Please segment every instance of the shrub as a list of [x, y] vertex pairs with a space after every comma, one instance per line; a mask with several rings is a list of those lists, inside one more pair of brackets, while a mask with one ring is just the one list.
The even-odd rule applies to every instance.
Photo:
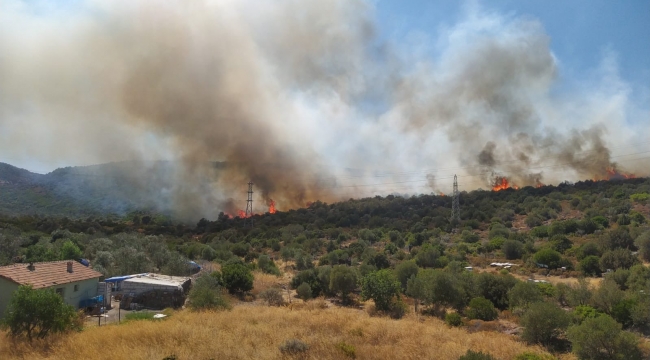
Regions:
[[307, 300], [312, 298], [312, 293], [311, 288], [309, 284], [305, 282], [304, 281], [301, 285], [296, 288], [296, 291], [299, 298], [306, 301]]
[[599, 276], [603, 273], [600, 267], [600, 258], [597, 256], [591, 255], [586, 257], [580, 261], [579, 266], [580, 271], [582, 271], [585, 276]]
[[600, 227], [605, 228], [609, 227], [609, 222], [606, 217], [600, 216], [596, 216], [591, 219], [591, 220], [598, 224]]
[[273, 260], [272, 261], [268, 255], [260, 255], [258, 259], [257, 265], [260, 270], [262, 270], [262, 272], [274, 275], [279, 276], [281, 275], [280, 271], [277, 267]]
[[518, 282], [508, 293], [509, 302], [509, 306], [511, 309], [518, 308], [527, 309], [532, 303], [543, 301], [543, 297], [536, 283], [522, 282]]
[[241, 263], [231, 263], [223, 266], [222, 271], [222, 275], [224, 286], [232, 293], [243, 292], [250, 291], [253, 287], [253, 275], [248, 267]]
[[494, 306], [504, 311], [508, 306], [508, 293], [512, 287], [514, 287], [517, 281], [512, 275], [495, 275], [485, 272], [478, 275], [476, 278], [475, 286], [471, 284], [475, 289], [471, 289], [472, 292], [477, 291], [479, 296], [484, 297], [492, 302]]
[[383, 269], [366, 275], [361, 281], [361, 295], [364, 300], [372, 299], [375, 303], [377, 310], [382, 311], [387, 311], [391, 309], [394, 298], [399, 297], [401, 287], [400, 283], [390, 270]]
[[20, 286], [13, 294], [6, 310], [2, 324], [9, 329], [11, 336], [16, 337], [27, 336], [30, 342], [34, 337], [42, 339], [52, 333], [56, 333], [65, 332], [73, 329], [75, 325], [75, 319], [77, 315], [73, 307], [64, 303], [63, 298], [51, 289], [34, 289], [30, 286]]
[[486, 299], [482, 297], [478, 297], [472, 299], [469, 304], [469, 307], [467, 311], [467, 316], [471, 319], [477, 319], [486, 321], [490, 321], [496, 319], [498, 315], [497, 311], [491, 301]]
[[329, 288], [332, 292], [340, 295], [344, 303], [347, 303], [349, 301], [348, 294], [355, 290], [357, 286], [358, 278], [356, 271], [353, 268], [343, 265], [333, 267], [330, 276], [330, 281]]
[[474, 232], [467, 230], [463, 230], [461, 237], [462, 241], [466, 243], [475, 243], [479, 241], [479, 235], [474, 233]]
[[131, 312], [125, 315], [125, 320], [129, 321], [148, 320], [154, 320], [154, 317], [155, 313], [150, 311], [139, 311], [135, 312]]
[[292, 339], [285, 341], [282, 345], [278, 346], [281, 353], [290, 355], [294, 355], [306, 352], [309, 348], [309, 345], [297, 339]]
[[594, 308], [588, 305], [579, 305], [574, 309], [572, 313], [575, 320], [578, 324], [583, 322], [585, 319], [590, 318], [594, 318], [600, 315], [601, 313], [599, 312]]
[[585, 319], [582, 324], [570, 327], [567, 332], [567, 338], [572, 342], [572, 350], [579, 359], [607, 359], [634, 360], [641, 359], [642, 355], [639, 349], [636, 337], [632, 334], [621, 330], [621, 325], [608, 315], [602, 315], [597, 317]]
[[566, 329], [570, 322], [570, 316], [562, 309], [554, 304], [546, 302], [539, 302], [531, 305], [521, 319], [521, 325], [525, 327], [521, 337], [529, 343], [537, 343], [545, 345], [549, 345], [557, 339], [562, 332]]
[[354, 346], [346, 343], [344, 342], [340, 342], [342, 343], [337, 344], [337, 346], [345, 355], [346, 356], [353, 359], [356, 358], [356, 350]]
[[610, 269], [615, 270], [620, 268], [627, 269], [638, 263], [638, 259], [630, 250], [622, 248], [616, 248], [616, 249], [605, 252], [600, 259], [601, 269]]
[[477, 352], [470, 350], [468, 350], [465, 354], [461, 356], [458, 360], [496, 360], [494, 357], [489, 354], [481, 352]]
[[521, 242], [514, 240], [505, 240], [501, 246], [503, 252], [506, 259], [511, 260], [517, 259], [521, 258], [523, 251], [523, 245]]
[[636, 240], [635, 241], [635, 245], [639, 248], [642, 259], [646, 261], [650, 261], [650, 231], [646, 231], [639, 236], [638, 236]]
[[534, 259], [536, 263], [546, 265], [550, 269], [554, 269], [558, 267], [561, 259], [561, 255], [556, 251], [549, 248], [545, 248], [540, 250], [534, 255]]
[[189, 307], [193, 310], [206, 310], [229, 309], [230, 305], [223, 295], [222, 292], [220, 273], [216, 271], [210, 274], [204, 274], [198, 277], [188, 295]]
[[418, 274], [419, 268], [414, 261], [404, 261], [400, 263], [395, 267], [395, 273], [397, 278], [400, 282], [403, 290], [406, 290], [408, 280], [413, 276]]
[[630, 200], [640, 203], [647, 202], [650, 198], [650, 194], [646, 193], [638, 193], [630, 195]]
[[454, 312], [450, 312], [445, 315], [445, 323], [450, 326], [456, 327], [462, 325], [462, 318], [458, 313]]
[[281, 306], [285, 303], [282, 294], [281, 290], [278, 288], [269, 288], [260, 293], [260, 298], [267, 302], [268, 306]]

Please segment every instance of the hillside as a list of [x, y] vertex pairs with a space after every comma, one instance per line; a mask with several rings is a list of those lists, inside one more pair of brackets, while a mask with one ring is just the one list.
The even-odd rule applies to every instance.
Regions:
[[173, 198], [166, 189], [173, 188], [176, 180], [173, 165], [169, 162], [137, 162], [133, 161], [89, 166], [60, 168], [44, 175], [32, 173], [26, 170], [17, 168], [0, 162], [0, 213], [15, 215], [40, 215], [73, 217], [105, 215], [123, 215], [130, 211], [140, 210], [161, 213], [171, 213]]
[[[590, 319], [604, 319], [618, 340], [609, 351], [620, 351], [621, 344], [636, 355], [649, 353], [650, 325], [650, 267], [650, 180], [641, 178], [488, 191], [461, 192], [460, 196], [461, 220], [457, 224], [450, 222], [451, 197], [435, 195], [374, 197], [329, 204], [317, 201], [306, 208], [262, 214], [245, 219], [222, 213], [213, 222], [202, 218], [194, 225], [173, 222], [170, 218], [145, 212], [132, 212], [120, 217], [90, 216], [76, 219], [33, 216], [0, 216], [0, 264], [86, 258], [96, 270], [107, 276], [152, 272], [173, 275], [189, 275], [188, 258], [203, 264], [207, 270], [237, 267], [242, 271], [255, 271], [258, 281], [241, 294], [233, 311], [199, 316], [182, 311], [163, 323], [139, 323], [104, 329], [89, 329], [67, 337], [51, 350], [52, 359], [76, 358], [101, 342], [115, 341], [125, 345], [116, 350], [146, 358], [177, 355], [181, 358], [236, 357], [279, 358], [278, 345], [294, 336], [312, 346], [308, 358], [341, 358], [340, 341], [353, 345], [360, 358], [390, 358], [401, 353], [410, 358], [435, 357], [436, 351], [445, 351], [445, 358], [454, 359], [466, 349], [489, 349], [497, 358], [510, 359], [525, 348], [516, 339], [540, 345], [562, 358], [572, 351], [571, 328], [587, 333]], [[328, 303], [328, 309], [269, 308], [260, 304], [265, 289], [289, 289], [294, 294]], [[541, 338], [526, 337], [528, 313], [536, 324], [551, 311], [555, 318], [551, 334]], [[194, 343], [212, 332], [225, 344], [236, 344], [229, 334], [251, 333], [236, 348]], [[382, 295], [384, 309], [370, 317], [360, 307]], [[460, 330], [445, 328], [440, 321], [455, 313]], [[365, 288], [374, 281], [387, 286], [377, 293]], [[141, 340], [131, 341], [129, 336], [136, 333], [157, 347], [150, 347]], [[165, 333], [187, 341], [170, 343]], [[386, 344], [400, 344], [393, 353]], [[21, 347], [23, 354], [41, 356]], [[358, 337], [354, 326], [365, 326]], [[488, 340], [503, 345], [487, 347]], [[487, 332], [469, 334], [479, 328]], [[422, 304], [415, 314], [414, 303]], [[269, 278], [260, 283], [260, 274]]]

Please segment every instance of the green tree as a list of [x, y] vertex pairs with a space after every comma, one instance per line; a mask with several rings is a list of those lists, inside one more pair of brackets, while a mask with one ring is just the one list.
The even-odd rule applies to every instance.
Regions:
[[34, 338], [45, 338], [48, 334], [68, 331], [74, 328], [75, 320], [77, 315], [73, 307], [64, 303], [63, 298], [51, 289], [34, 289], [30, 286], [20, 286], [13, 294], [6, 310], [2, 324], [8, 328], [13, 337], [27, 336], [30, 341]]
[[498, 313], [491, 301], [482, 297], [478, 297], [472, 299], [469, 304], [469, 308], [467, 310], [467, 316], [471, 319], [478, 319], [486, 321], [490, 321], [496, 319], [498, 315]]
[[414, 261], [403, 261], [395, 267], [395, 273], [397, 277], [401, 284], [403, 290], [406, 290], [408, 280], [413, 276], [418, 274], [419, 268]]
[[543, 301], [543, 297], [538, 286], [534, 283], [524, 282], [519, 282], [508, 292], [509, 304], [510, 309], [526, 309], [532, 304], [538, 302]]
[[637, 237], [635, 241], [635, 245], [639, 248], [640, 254], [644, 261], [650, 262], [650, 230], [646, 231]]
[[356, 289], [358, 280], [357, 272], [352, 268], [345, 265], [340, 265], [332, 268], [330, 275], [330, 281], [329, 288], [332, 292], [340, 295], [343, 302], [348, 304], [349, 300], [349, 294]]
[[311, 288], [309, 284], [305, 282], [304, 282], [296, 288], [296, 291], [299, 298], [306, 301], [307, 300], [312, 298], [312, 292]]
[[535, 253], [534, 257], [535, 263], [546, 265], [550, 269], [554, 269], [558, 267], [560, 263], [561, 257], [560, 253], [552, 249], [548, 248], [544, 248]]
[[224, 285], [230, 293], [245, 292], [250, 291], [253, 287], [253, 282], [254, 278], [253, 275], [248, 267], [242, 263], [236, 262], [223, 265], [222, 272], [222, 276]]
[[605, 252], [602, 256], [600, 260], [601, 269], [608, 269], [615, 270], [621, 268], [628, 269], [639, 262], [638, 259], [630, 250], [622, 248], [616, 248], [616, 249]]
[[377, 310], [384, 311], [389, 311], [392, 307], [395, 298], [399, 298], [400, 290], [401, 288], [400, 283], [392, 272], [388, 269], [384, 269], [369, 274], [361, 279], [361, 295], [363, 300], [373, 299]]
[[78, 260], [82, 257], [82, 253], [78, 246], [70, 240], [67, 240], [67, 241], [63, 243], [61, 250], [61, 259], [64, 260]]
[[579, 269], [582, 271], [585, 276], [599, 276], [603, 273], [600, 267], [600, 257], [591, 255], [586, 257], [580, 261], [579, 265]]
[[476, 278], [476, 287], [475, 291], [481, 296], [491, 301], [499, 309], [504, 310], [508, 308], [508, 293], [512, 287], [514, 287], [517, 281], [512, 275], [496, 275], [485, 272], [480, 274]]
[[521, 242], [514, 240], [505, 240], [501, 246], [501, 250], [502, 250], [506, 259], [511, 260], [518, 259], [522, 257], [523, 251], [523, 245]]
[[574, 354], [580, 359], [589, 360], [638, 360], [642, 359], [642, 355], [638, 347], [638, 341], [634, 335], [621, 330], [622, 326], [609, 316], [605, 315], [601, 315], [594, 318], [587, 318], [579, 325], [569, 327], [567, 334], [568, 339], [571, 341]]
[[548, 302], [538, 302], [530, 305], [529, 309], [525, 312], [521, 319], [521, 325], [525, 326], [521, 337], [529, 343], [537, 343], [545, 345], [550, 345], [560, 336], [570, 323], [570, 317], [567, 312], [556, 305]]

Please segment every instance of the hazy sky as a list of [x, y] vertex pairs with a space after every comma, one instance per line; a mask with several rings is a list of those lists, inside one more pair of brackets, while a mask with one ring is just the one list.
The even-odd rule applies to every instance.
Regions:
[[599, 64], [606, 53], [613, 53], [618, 63], [620, 76], [633, 87], [639, 100], [650, 103], [650, 95], [647, 91], [650, 83], [650, 1], [640, 0], [611, 1], [607, 0], [576, 0], [558, 1], [536, 0], [507, 0], [473, 1], [439, 0], [434, 1], [420, 0], [377, 0], [376, 5], [381, 30], [384, 36], [406, 42], [410, 38], [429, 37], [434, 40], [441, 28], [451, 26], [462, 17], [468, 8], [477, 6], [486, 11], [494, 11], [506, 16], [517, 17], [529, 17], [540, 21], [551, 40], [550, 48], [559, 59], [561, 86], [571, 86], [589, 76]]
[[[449, 52], [450, 44], [445, 43], [445, 33], [458, 33], [457, 24], [491, 21], [489, 14], [494, 13], [497, 22], [508, 24], [511, 19], [529, 19], [540, 23], [545, 33], [550, 39], [550, 50], [557, 66], [557, 77], [550, 87], [551, 96], [557, 98], [570, 97], [593, 85], [597, 87], [602, 86], [596, 79], [602, 77], [603, 64], [615, 74], [615, 83], [622, 85], [626, 103], [621, 108], [630, 110], [623, 115], [623, 122], [650, 123], [650, 89], [650, 1], [644, 0], [613, 1], [601, 0], [573, 0], [561, 1], [529, 0], [460, 1], [452, 0], [369, 0], [374, 9], [370, 12], [380, 39], [385, 39], [395, 46], [409, 49], [402, 52], [417, 59], [429, 58], [434, 62]], [[47, 172], [61, 166], [84, 165], [95, 160], [90, 158], [63, 156], [39, 156], [39, 151], [31, 151], [43, 142], [52, 143], [52, 129], [32, 129], [27, 126], [15, 126], [21, 122], [12, 117], [15, 112], [3, 117], [0, 109], [0, 141], [9, 138], [23, 137], [31, 141], [4, 147], [0, 146], [0, 162], [6, 162], [38, 172]], [[21, 14], [30, 14], [37, 18], [59, 18], [61, 25], [59, 29], [65, 35], [67, 18], [70, 14], [87, 12], [101, 18], [101, 13], [94, 13], [104, 5], [93, 7], [95, 0], [83, 1], [75, 0], [50, 3], [36, 1], [0, 0], [0, 13], [4, 7], [19, 5]], [[27, 35], [22, 37], [0, 32], [0, 46], [4, 38], [28, 43], [33, 38]], [[376, 106], [379, 114], [384, 109], [371, 97], [368, 103], [360, 102], [361, 113]], [[148, 152], [147, 147], [156, 146], [159, 140], [145, 136], [142, 140], [143, 153]], [[478, 21], [468, 20], [474, 10], [481, 13]], [[16, 27], [0, 27], [0, 31], [17, 31], [20, 27], [18, 23]], [[26, 105], [20, 112], [29, 113], [32, 109]], [[95, 129], [100, 136], [106, 129], [100, 127]], [[0, 107], [6, 100], [0, 91]], [[79, 153], [85, 152], [84, 144], [79, 144]], [[41, 154], [51, 154], [52, 150], [42, 150]], [[0, 53], [0, 67], [5, 54]], [[120, 133], [116, 132], [112, 135], [118, 140]], [[91, 81], [83, 86], [93, 87]], [[350, 152], [346, 147], [340, 153]], [[40, 46], [36, 40], [32, 47]], [[22, 89], [27, 95], [30, 89]], [[29, 131], [35, 135], [26, 136]], [[45, 77], [41, 82], [50, 81]], [[229, 0], [224, 3], [237, 3]], [[21, 47], [30, 48], [28, 44]]]

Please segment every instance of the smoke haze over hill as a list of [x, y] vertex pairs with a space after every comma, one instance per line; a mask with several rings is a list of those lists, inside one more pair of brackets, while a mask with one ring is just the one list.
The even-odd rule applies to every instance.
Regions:
[[[373, 2], [344, 0], [326, 1], [281, 0], [267, 3], [252, 1], [93, 1], [83, 1], [74, 9], [53, 9], [40, 3], [1, 1], [0, 9], [0, 152], [12, 154], [11, 159], [36, 159], [41, 162], [84, 164], [130, 160], [174, 160], [173, 170], [166, 169], [165, 193], [173, 210], [188, 217], [215, 217], [217, 211], [233, 212], [244, 205], [246, 182], [254, 182], [257, 200], [268, 204], [273, 198], [281, 209], [300, 207], [314, 200], [330, 201], [374, 194], [448, 191], [454, 173], [458, 173], [464, 189], [488, 188], [495, 175], [506, 176], [521, 186], [607, 176], [608, 168], [648, 176], [648, 116], [630, 98], [630, 88], [617, 75], [615, 55], [604, 54], [602, 65], [582, 87], [558, 92], [561, 63], [550, 50], [550, 40], [540, 23], [532, 19], [505, 16], [470, 5], [460, 22], [441, 29], [432, 43], [397, 43], [379, 36]], [[142, 162], [142, 168], [129, 169], [130, 186], [156, 199], [150, 175], [160, 173], [154, 162]], [[229, 165], [216, 170], [213, 161], [225, 161]]]

